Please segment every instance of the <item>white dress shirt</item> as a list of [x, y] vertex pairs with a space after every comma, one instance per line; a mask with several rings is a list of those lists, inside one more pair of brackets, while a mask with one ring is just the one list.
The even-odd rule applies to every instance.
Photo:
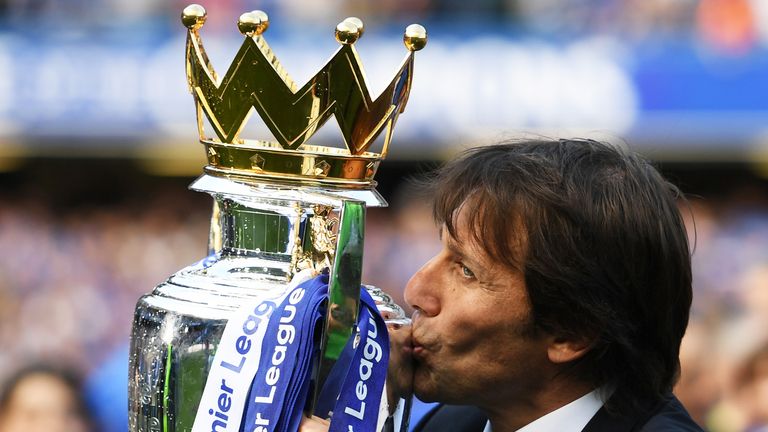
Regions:
[[[599, 395], [597, 390], [595, 390], [541, 417], [518, 430], [517, 432], [581, 432], [591, 419], [600, 409], [603, 405], [603, 402]], [[483, 432], [492, 432], [490, 422], [488, 422]]]

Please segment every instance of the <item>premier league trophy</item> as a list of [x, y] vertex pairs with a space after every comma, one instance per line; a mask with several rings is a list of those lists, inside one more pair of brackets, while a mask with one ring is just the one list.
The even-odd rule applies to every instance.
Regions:
[[[382, 95], [372, 100], [354, 44], [364, 31], [361, 20], [349, 17], [336, 27], [336, 38], [341, 46], [324, 67], [301, 88], [294, 84], [262, 36], [270, 24], [264, 11], [243, 13], [237, 25], [245, 40], [229, 69], [221, 80], [212, 68], [199, 35], [207, 14], [200, 5], [190, 5], [182, 12], [182, 23], [187, 27], [186, 68], [189, 87], [196, 103], [199, 135], [209, 163], [190, 189], [210, 193], [214, 199], [208, 258], [179, 271], [138, 301], [132, 331], [129, 379], [129, 424], [131, 432], [295, 431], [302, 416], [316, 415], [330, 420], [330, 431], [407, 431], [412, 375], [410, 363], [410, 321], [386, 294], [373, 287], [361, 288], [365, 208], [387, 204], [375, 190], [374, 174], [387, 151], [396, 119], [404, 109], [410, 89], [415, 52], [426, 45], [426, 32], [420, 25], [409, 25], [403, 38], [409, 53]], [[347, 148], [330, 148], [307, 143], [328, 118], [336, 116]], [[238, 135], [253, 110], [263, 119], [277, 141], [247, 140]], [[382, 153], [367, 151], [383, 131]]]

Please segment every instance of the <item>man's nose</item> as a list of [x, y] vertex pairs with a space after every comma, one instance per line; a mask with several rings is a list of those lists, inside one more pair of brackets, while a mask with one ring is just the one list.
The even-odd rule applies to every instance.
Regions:
[[440, 284], [440, 280], [437, 261], [439, 257], [435, 257], [420, 268], [410, 279], [405, 288], [404, 295], [405, 302], [416, 310], [428, 316], [435, 316], [440, 312], [439, 291], [437, 288]]

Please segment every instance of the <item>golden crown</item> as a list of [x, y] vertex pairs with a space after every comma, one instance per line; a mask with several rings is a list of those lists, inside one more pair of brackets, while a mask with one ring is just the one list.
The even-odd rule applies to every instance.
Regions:
[[[241, 14], [237, 24], [245, 39], [232, 64], [223, 78], [219, 79], [206, 54], [199, 33], [208, 15], [202, 6], [194, 4], [183, 9], [181, 20], [188, 30], [186, 50], [186, 69], [189, 86], [196, 102], [199, 136], [206, 149], [209, 164], [205, 169], [208, 174], [357, 188], [374, 186], [373, 177], [380, 161], [386, 154], [397, 117], [405, 108], [412, 80], [414, 53], [426, 46], [426, 30], [418, 24], [408, 26], [403, 37], [408, 53], [395, 76], [379, 97], [372, 100], [354, 43], [363, 33], [363, 23], [356, 17], [347, 18], [336, 27], [335, 36], [341, 46], [320, 71], [300, 88], [290, 78], [262, 36], [269, 26], [268, 16], [260, 10]], [[333, 114], [336, 118], [347, 148], [340, 148], [311, 145], [306, 142]], [[241, 139], [238, 135], [254, 110], [260, 115], [277, 141]], [[368, 152], [369, 147], [384, 130], [385, 134], [381, 153]], [[204, 129], [204, 116], [216, 134], [215, 138], [206, 137]]]

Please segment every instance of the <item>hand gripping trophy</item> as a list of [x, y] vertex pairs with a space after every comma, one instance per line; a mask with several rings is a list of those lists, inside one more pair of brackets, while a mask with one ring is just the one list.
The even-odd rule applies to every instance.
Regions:
[[[199, 34], [207, 15], [200, 5], [189, 5], [182, 13], [182, 23], [187, 27], [186, 70], [189, 87], [196, 104], [199, 135], [209, 163], [190, 189], [211, 193], [214, 203], [209, 243], [209, 256], [171, 276], [137, 302], [132, 332], [129, 379], [129, 425], [132, 432], [296, 431], [303, 415], [330, 419], [330, 431], [407, 431], [411, 381], [409, 320], [387, 295], [373, 287], [361, 287], [365, 208], [387, 205], [375, 190], [373, 177], [388, 148], [394, 124], [406, 105], [411, 84], [415, 52], [426, 45], [426, 30], [415, 23], [406, 29], [404, 39], [408, 54], [389, 85], [377, 99], [371, 97], [354, 44], [364, 31], [358, 18], [347, 18], [335, 28], [340, 48], [313, 78], [299, 89], [284, 70], [262, 36], [270, 25], [266, 13], [259, 11], [244, 13], [237, 24], [245, 39], [228, 72], [220, 79], [208, 60]], [[309, 145], [310, 137], [333, 115], [338, 121], [346, 149]], [[238, 137], [251, 112], [256, 111], [273, 134], [276, 141], [251, 140]], [[380, 155], [367, 150], [383, 131], [383, 147]]]

